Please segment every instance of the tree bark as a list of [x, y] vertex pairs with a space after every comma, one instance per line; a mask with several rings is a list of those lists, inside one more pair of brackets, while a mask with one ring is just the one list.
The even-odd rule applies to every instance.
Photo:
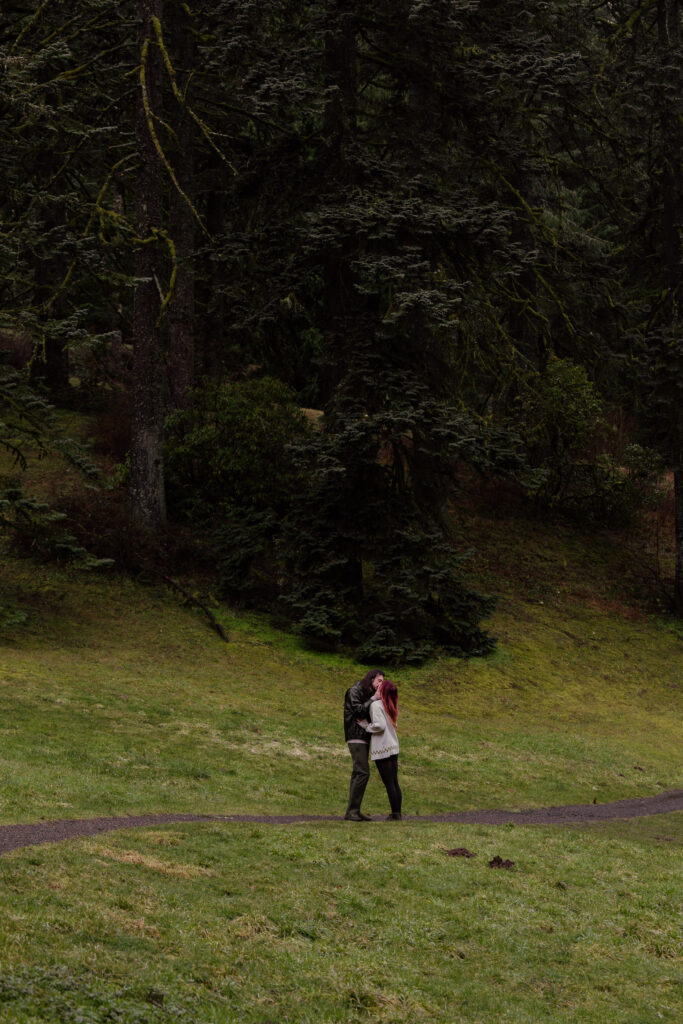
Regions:
[[158, 115], [162, 66], [154, 38], [153, 17], [161, 20], [162, 0], [138, 0], [141, 77], [136, 114], [136, 139], [139, 161], [135, 202], [136, 226], [138, 241], [135, 263], [136, 283], [133, 310], [133, 412], [130, 485], [129, 491], [131, 514], [134, 522], [155, 532], [165, 523], [165, 503], [163, 457], [163, 354], [159, 321], [160, 311], [159, 276], [162, 264], [155, 232], [162, 224], [161, 166], [152, 135], [154, 114]]
[[683, 146], [680, 120], [683, 115], [683, 78], [680, 68], [676, 68], [681, 39], [681, 11], [680, 0], [658, 0], [658, 37], [660, 56], [664, 68], [672, 68], [675, 79], [673, 83], [676, 99], [673, 104], [664, 100], [662, 107], [661, 125], [664, 160], [661, 187], [663, 221], [662, 228], [662, 245], [667, 293], [667, 313], [672, 325], [680, 320], [680, 297], [682, 281], [681, 236], [683, 208], [681, 160]]
[[[176, 251], [177, 273], [173, 300], [169, 312], [169, 323], [167, 369], [169, 404], [172, 411], [187, 406], [190, 391], [194, 385], [195, 350], [194, 325], [195, 276], [194, 272], [195, 218], [187, 199], [194, 203], [194, 138], [192, 121], [185, 108], [177, 103], [178, 119], [176, 130], [177, 138], [176, 175], [187, 200], [174, 187], [171, 191], [170, 206], [170, 223]], [[183, 90], [194, 62], [195, 47], [190, 14], [184, 4], [176, 4], [173, 12], [172, 25], [173, 52], [178, 62], [178, 84]]]

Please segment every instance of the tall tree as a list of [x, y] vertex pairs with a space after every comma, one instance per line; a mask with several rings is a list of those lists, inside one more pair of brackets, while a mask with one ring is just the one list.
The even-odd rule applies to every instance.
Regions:
[[613, 159], [601, 167], [603, 210], [618, 234], [612, 262], [621, 285], [614, 311], [618, 329], [614, 344], [622, 357], [622, 373], [633, 387], [630, 398], [644, 437], [659, 449], [674, 479], [675, 511], [675, 557], [673, 605], [677, 615], [683, 615], [683, 335], [681, 309], [683, 270], [681, 235], [683, 219], [683, 55], [680, 0], [617, 0], [605, 6], [606, 14], [597, 24], [605, 52], [596, 89], [600, 102], [594, 109], [595, 123], [612, 145]]
[[138, 163], [135, 191], [135, 224], [137, 235], [133, 321], [134, 364], [133, 373], [133, 412], [130, 487], [131, 508], [134, 519], [149, 530], [157, 530], [166, 519], [163, 465], [164, 380], [164, 357], [160, 325], [163, 265], [160, 255], [163, 238], [162, 168], [158, 150], [157, 129], [162, 117], [161, 106], [163, 64], [157, 41], [156, 28], [161, 24], [162, 0], [138, 0], [140, 66], [135, 128]]

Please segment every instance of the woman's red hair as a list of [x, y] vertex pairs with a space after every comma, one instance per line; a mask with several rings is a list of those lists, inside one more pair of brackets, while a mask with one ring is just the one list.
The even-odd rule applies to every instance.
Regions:
[[385, 678], [381, 684], [378, 691], [382, 701], [385, 710], [394, 725], [396, 725], [398, 714], [398, 693], [396, 685], [390, 680]]

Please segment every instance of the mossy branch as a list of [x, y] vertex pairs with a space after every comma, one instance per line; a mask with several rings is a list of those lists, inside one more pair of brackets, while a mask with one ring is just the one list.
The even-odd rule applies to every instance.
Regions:
[[178, 270], [177, 252], [175, 244], [171, 236], [164, 229], [156, 229], [155, 234], [163, 239], [168, 247], [172, 263], [172, 269], [167, 292], [162, 298], [159, 315], [157, 322], [157, 327], [162, 319], [166, 310], [170, 303], [174, 293]]
[[158, 18], [154, 15], [151, 20], [154, 28], [158, 46], [161, 52], [174, 96], [178, 102], [198, 127], [211, 147], [236, 176], [238, 172], [222, 151], [213, 141], [209, 127], [195, 113], [188, 105], [184, 94], [178, 85], [176, 75], [171, 60], [164, 42], [162, 26]]
[[[622, 35], [630, 36], [635, 25], [657, 4], [657, 0], [645, 0], [645, 2], [635, 9], [631, 15], [619, 26], [613, 34], [608, 47], [608, 51], [600, 65], [600, 67], [593, 86], [592, 92], [595, 98], [598, 99], [598, 85], [603, 78], [606, 65], [609, 59], [609, 49], [614, 46]], [[602, 24], [610, 28], [614, 27], [614, 20], [602, 19]]]
[[39, 6], [32, 16], [27, 22], [14, 41], [11, 48], [10, 53], [14, 53], [24, 37], [33, 26], [39, 19], [43, 12], [50, 2], [50, 0], [45, 0]]
[[147, 64], [150, 40], [145, 38], [142, 48], [141, 54], [140, 75], [139, 73], [143, 105], [148, 128], [153, 144], [162, 163], [166, 169], [176, 190], [188, 206], [203, 232], [207, 237], [211, 237], [192, 201], [181, 186], [157, 136], [154, 124], [154, 115], [151, 108], [147, 86]]
[[540, 282], [546, 291], [550, 294], [554, 301], [571, 337], [576, 337], [576, 330], [568, 314], [567, 313], [561, 300], [552, 286], [545, 278], [538, 268], [535, 266], [534, 271], [535, 276]]
[[[88, 221], [82, 233], [82, 237], [86, 238], [89, 234], [95, 217], [99, 216], [101, 224], [103, 215], [107, 214], [113, 217], [121, 216], [112, 211], [104, 210], [101, 204], [104, 196], [111, 183], [112, 179], [118, 168], [131, 159], [133, 154], [129, 154], [116, 162], [110, 170], [104, 183], [96, 199]], [[43, 311], [48, 311], [68, 285], [78, 260], [73, 260], [68, 268], [64, 277], [54, 292], [42, 305]]]

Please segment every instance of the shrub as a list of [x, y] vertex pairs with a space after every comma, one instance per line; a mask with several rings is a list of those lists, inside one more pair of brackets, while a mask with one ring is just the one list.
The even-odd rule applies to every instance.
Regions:
[[531, 472], [527, 476], [529, 493], [545, 507], [565, 513], [581, 521], [622, 526], [634, 520], [642, 509], [655, 500], [658, 480], [662, 471], [661, 461], [652, 450], [633, 444], [624, 446], [620, 452], [608, 451], [609, 427], [602, 400], [583, 367], [551, 355], [544, 372], [533, 376], [517, 400], [514, 414], [515, 424], [524, 438]]
[[515, 415], [525, 441], [530, 465], [543, 470], [536, 487], [536, 495], [549, 505], [560, 504], [571, 489], [576, 464], [587, 463], [596, 433], [604, 426], [601, 401], [584, 368], [551, 354], [544, 371], [532, 376], [516, 402]]
[[175, 508], [195, 515], [198, 508], [212, 514], [220, 503], [245, 508], [280, 508], [295, 486], [295, 471], [286, 450], [288, 443], [306, 432], [306, 421], [291, 390], [279, 381], [265, 378], [260, 380], [229, 382], [206, 386], [197, 390], [191, 408], [174, 413], [167, 422], [165, 460], [169, 500]]
[[292, 441], [305, 435], [310, 428], [290, 389], [278, 380], [267, 379], [208, 383], [194, 393], [192, 407], [175, 413], [167, 422], [165, 458], [168, 510], [210, 535], [223, 590], [246, 598], [256, 592], [275, 588], [274, 545], [281, 516], [286, 512], [293, 494], [303, 486], [302, 472], [295, 467], [288, 448]]
[[489, 652], [494, 644], [478, 623], [491, 612], [493, 601], [470, 590], [462, 571], [466, 555], [452, 536], [447, 501], [453, 459], [474, 449], [483, 460], [487, 449], [502, 447], [489, 436], [478, 438], [471, 422], [433, 399], [427, 388], [397, 388], [389, 409], [370, 410], [354, 393], [330, 411], [319, 428], [309, 427], [287, 388], [272, 380], [222, 384], [198, 393], [192, 410], [175, 414], [169, 423], [167, 452], [168, 506], [211, 537], [223, 592], [279, 610], [282, 618], [314, 648], [352, 652], [361, 662], [420, 663], [438, 652], [472, 655]]

